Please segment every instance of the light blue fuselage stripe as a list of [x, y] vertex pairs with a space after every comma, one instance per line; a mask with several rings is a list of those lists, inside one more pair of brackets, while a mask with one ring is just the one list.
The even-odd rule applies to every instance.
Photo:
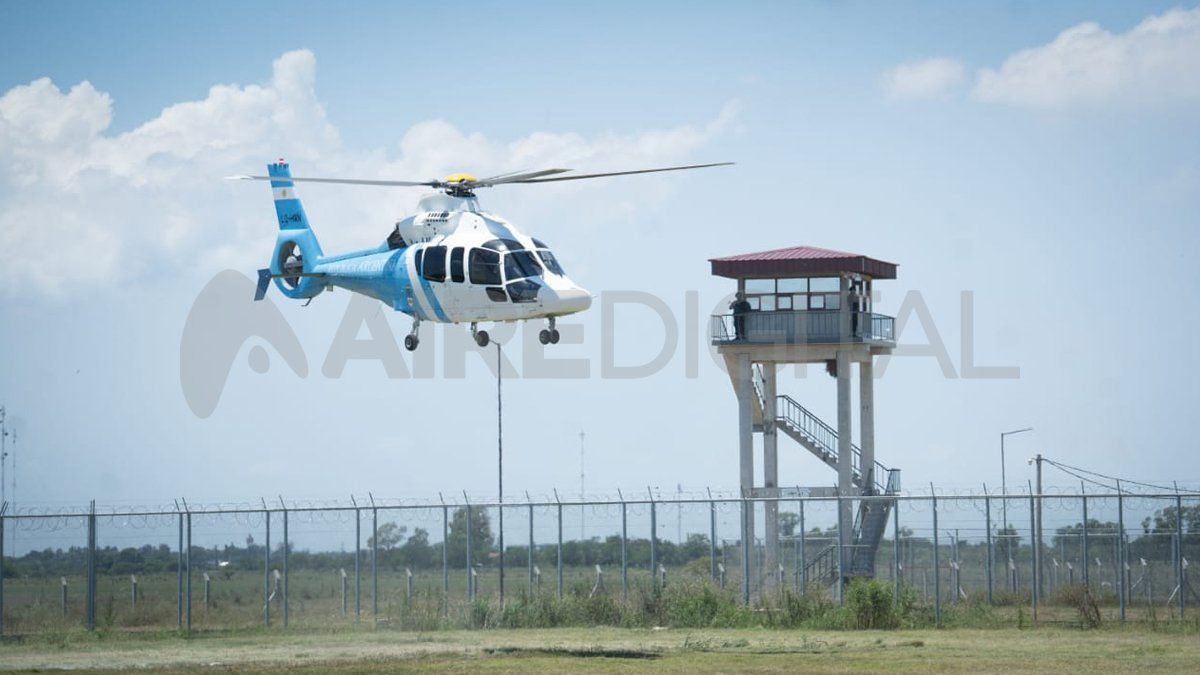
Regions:
[[[391, 275], [393, 270], [398, 270], [399, 275], [402, 282], [400, 285], [401, 293], [406, 288], [411, 288], [413, 285], [407, 270], [407, 264], [405, 259], [408, 249], [400, 249], [390, 258], [386, 267], [384, 277], [386, 281]], [[415, 300], [415, 293], [413, 293], [413, 303], [407, 303], [409, 311], [419, 320], [423, 320], [425, 317], [419, 305]], [[393, 306], [397, 306], [394, 301]]]
[[432, 288], [429, 280], [425, 279], [422, 273], [420, 277], [420, 286], [427, 295], [430, 306], [433, 308], [434, 312], [440, 321], [444, 322], [448, 321]]

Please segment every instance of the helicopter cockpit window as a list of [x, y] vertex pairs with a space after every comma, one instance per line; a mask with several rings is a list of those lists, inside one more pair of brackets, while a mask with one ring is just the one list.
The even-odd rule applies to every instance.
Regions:
[[426, 249], [423, 261], [423, 272], [424, 278], [428, 280], [441, 282], [445, 280], [446, 276], [446, 246], [434, 246]]
[[539, 276], [542, 274], [542, 270], [533, 253], [525, 250], [520, 250], [506, 254], [504, 264], [505, 275], [508, 281], [522, 278]]
[[475, 248], [470, 251], [468, 258], [468, 265], [471, 284], [482, 285], [497, 285], [502, 283], [500, 267], [500, 254], [494, 250]]
[[464, 248], [457, 247], [452, 250], [450, 258], [450, 277], [453, 282], [464, 282]]
[[513, 251], [524, 250], [525, 247], [518, 241], [510, 239], [494, 239], [483, 243], [481, 247], [498, 251]]
[[543, 249], [539, 249], [537, 252], [542, 262], [551, 273], [561, 276], [565, 276], [565, 273], [555, 256], [549, 250]]

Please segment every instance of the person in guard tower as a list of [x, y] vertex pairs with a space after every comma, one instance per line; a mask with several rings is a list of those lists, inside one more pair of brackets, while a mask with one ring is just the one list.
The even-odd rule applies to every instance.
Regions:
[[732, 311], [736, 340], [745, 340], [745, 314], [753, 309], [742, 291], [737, 291], [734, 302], [730, 304], [731, 313]]

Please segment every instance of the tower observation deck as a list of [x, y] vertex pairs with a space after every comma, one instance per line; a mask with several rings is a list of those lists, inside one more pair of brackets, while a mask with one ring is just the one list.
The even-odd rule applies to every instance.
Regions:
[[[723, 357], [737, 397], [740, 480], [742, 494], [749, 497], [780, 497], [777, 452], [778, 432], [782, 432], [837, 472], [837, 488], [821, 487], [806, 489], [808, 495], [854, 497], [894, 494], [899, 490], [899, 470], [886, 468], [875, 459], [873, 358], [895, 348], [894, 317], [874, 313], [873, 288], [875, 280], [896, 279], [897, 265], [863, 255], [808, 246], [793, 247], [710, 259], [713, 275], [737, 280], [737, 293], [728, 313], [711, 317], [710, 339]], [[874, 576], [874, 558], [894, 503], [888, 500], [862, 500], [842, 499], [838, 513], [839, 542], [807, 559], [803, 579], [830, 583], [856, 576]], [[778, 391], [776, 373], [783, 364], [821, 364], [837, 381], [837, 420], [833, 426], [823, 421], [790, 396]], [[775, 571], [779, 560], [778, 505], [764, 501], [764, 570]], [[859, 432], [856, 444], [852, 427], [852, 369], [857, 364], [859, 387]], [[762, 435], [762, 486], [755, 486], [754, 435]], [[748, 509], [741, 525], [743, 541], [754, 541], [754, 509]], [[751, 579], [744, 579], [744, 591], [749, 594]], [[775, 575], [768, 572], [763, 578], [770, 584]]]

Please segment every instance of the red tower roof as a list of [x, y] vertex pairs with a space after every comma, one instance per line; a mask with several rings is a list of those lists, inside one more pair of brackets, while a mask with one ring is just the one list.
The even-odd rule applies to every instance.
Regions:
[[864, 255], [810, 246], [792, 247], [709, 259], [713, 275], [731, 278], [777, 277], [835, 275], [841, 273], [858, 273], [877, 279], [896, 279], [897, 264], [874, 259]]

